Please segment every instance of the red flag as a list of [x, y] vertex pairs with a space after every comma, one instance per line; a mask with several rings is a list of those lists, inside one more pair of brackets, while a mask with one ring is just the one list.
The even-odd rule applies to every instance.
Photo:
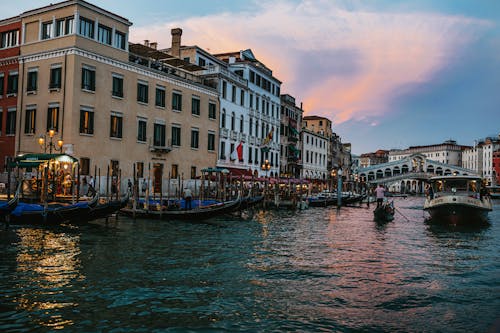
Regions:
[[240, 142], [236, 149], [238, 157], [238, 159], [239, 161], [243, 161], [243, 147], [242, 142]]

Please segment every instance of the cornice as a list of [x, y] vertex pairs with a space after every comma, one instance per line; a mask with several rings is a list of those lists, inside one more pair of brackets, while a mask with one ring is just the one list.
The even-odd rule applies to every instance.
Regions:
[[135, 64], [127, 63], [75, 47], [69, 47], [71, 48], [62, 49], [34, 54], [27, 55], [19, 57], [19, 63], [26, 63], [50, 59], [64, 56], [65, 55], [75, 55], [120, 69], [142, 75], [150, 78], [160, 80], [175, 85], [202, 93], [206, 94], [212, 97], [218, 97], [218, 93], [214, 90], [211, 90], [190, 82], [182, 80], [167, 74], [161, 74], [147, 70]]

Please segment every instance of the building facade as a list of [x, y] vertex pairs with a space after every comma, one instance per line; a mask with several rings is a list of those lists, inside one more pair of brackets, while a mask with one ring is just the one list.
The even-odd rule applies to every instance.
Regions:
[[15, 152], [16, 119], [18, 119], [17, 107], [19, 67], [18, 59], [20, 51], [21, 25], [21, 21], [20, 16], [0, 21], [0, 172], [4, 172], [8, 156], [13, 156]]
[[281, 94], [281, 101], [280, 138], [280, 177], [284, 177], [299, 178], [301, 174], [301, 149], [302, 145], [300, 133], [302, 126], [302, 121], [303, 113], [302, 104], [297, 106], [294, 97], [287, 94]]
[[329, 178], [330, 172], [328, 166], [329, 138], [322, 134], [303, 127], [301, 133], [302, 149], [302, 162], [301, 177], [308, 180], [326, 183]]
[[421, 146], [413, 146], [403, 150], [389, 150], [389, 162], [398, 161], [414, 154], [421, 154], [428, 159], [442, 163], [457, 166], [462, 166], [462, 151], [471, 147], [458, 145], [455, 140], [448, 140], [440, 144]]
[[[217, 158], [218, 96], [216, 89], [206, 85], [194, 73], [199, 67], [190, 68], [181, 60], [157, 51], [150, 45], [133, 44], [128, 42], [130, 22], [125, 18], [81, 0], [71, 0], [26, 12], [21, 15], [23, 37], [20, 49], [19, 79], [20, 83], [18, 104], [19, 116], [17, 128], [16, 153], [21, 153], [58, 150], [52, 140], [63, 140], [62, 150], [80, 159], [80, 175], [88, 175], [98, 170], [101, 175], [115, 174], [120, 170], [123, 178], [132, 178], [134, 168], [139, 179], [148, 179], [156, 192], [162, 190], [162, 179], [193, 178], [200, 175], [202, 168], [214, 166]], [[49, 144], [39, 147], [37, 139], [42, 135]], [[46, 136], [51, 129], [55, 134], [53, 138]]]

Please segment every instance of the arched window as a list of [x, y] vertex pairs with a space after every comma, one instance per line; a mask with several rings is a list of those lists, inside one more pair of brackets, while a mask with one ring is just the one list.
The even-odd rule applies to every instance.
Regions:
[[240, 133], [244, 133], [244, 117], [245, 116], [241, 115], [240, 122]]
[[234, 131], [235, 129], [235, 114], [236, 113], [232, 112], [231, 117], [231, 130]]
[[249, 135], [252, 135], [253, 127], [253, 121], [251, 117], [249, 120]]
[[221, 128], [225, 128], [226, 126], [226, 110], [224, 109], [222, 110], [221, 121]]

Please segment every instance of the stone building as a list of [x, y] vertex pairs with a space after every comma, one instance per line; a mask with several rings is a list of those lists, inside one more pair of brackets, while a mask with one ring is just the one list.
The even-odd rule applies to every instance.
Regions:
[[[200, 175], [201, 168], [216, 166], [219, 100], [217, 90], [203, 83], [196, 73], [201, 67], [192, 66], [178, 58], [157, 51], [154, 44], [133, 44], [128, 41], [130, 22], [125, 18], [81, 0], [70, 0], [25, 12], [20, 15], [22, 39], [20, 49], [18, 115], [15, 153], [37, 152], [41, 150], [37, 138], [45, 135], [45, 142], [63, 140], [62, 150], [80, 159], [80, 175], [89, 175], [99, 169], [101, 176], [121, 170], [122, 178], [131, 178], [135, 167], [139, 179], [150, 178], [156, 192], [162, 190], [162, 178], [193, 178]], [[56, 134], [51, 138], [46, 135], [52, 129]], [[58, 149], [57, 145], [45, 146], [41, 148]]]
[[280, 165], [280, 177], [284, 177], [299, 178], [301, 173], [301, 149], [302, 145], [300, 133], [302, 126], [302, 121], [303, 113], [302, 104], [297, 106], [294, 97], [287, 94], [281, 94], [281, 101], [280, 150], [280, 156], [281, 160]]
[[18, 95], [18, 78], [19, 68], [18, 59], [20, 50], [21, 26], [21, 18], [19, 16], [6, 19], [0, 21], [0, 172], [4, 171], [8, 156], [13, 156], [15, 152], [16, 119], [18, 119], [17, 105]]

